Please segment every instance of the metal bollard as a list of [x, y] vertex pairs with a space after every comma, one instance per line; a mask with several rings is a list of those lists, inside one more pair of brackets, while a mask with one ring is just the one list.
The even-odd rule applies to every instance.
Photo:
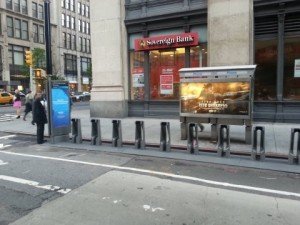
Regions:
[[142, 121], [136, 121], [135, 124], [136, 125], [135, 128], [135, 148], [140, 149], [145, 149], [145, 133], [144, 122]]
[[170, 134], [170, 123], [168, 122], [161, 122], [161, 126], [160, 139], [160, 150], [163, 151], [167, 151], [167, 152], [171, 151], [171, 147]]
[[[291, 135], [290, 148], [289, 155], [288, 160], [289, 158], [289, 164], [299, 164], [300, 160], [300, 128], [293, 128], [295, 129], [291, 129]], [[294, 149], [295, 138], [296, 134], [298, 134], [298, 140], [296, 148], [296, 153]]]
[[[228, 125], [220, 125], [219, 131], [218, 134], [218, 146], [217, 153], [218, 151], [218, 156], [223, 157], [225, 156], [228, 157], [230, 156], [230, 129]], [[226, 136], [225, 138], [224, 131], [226, 131]], [[224, 145], [225, 143], [226, 145], [226, 146]]]
[[82, 138], [81, 125], [81, 121], [82, 120], [78, 119], [73, 118], [71, 121], [72, 121], [72, 142], [75, 143], [82, 143]]
[[190, 123], [188, 126], [188, 131], [187, 146], [187, 150], [191, 153], [195, 154], [199, 154], [198, 136], [198, 124]]
[[[253, 135], [253, 144], [252, 149], [251, 156], [253, 160], [265, 160], [265, 128], [260, 126], [258, 126], [254, 128]], [[260, 146], [259, 153], [257, 150], [257, 145], [258, 139], [257, 141], [258, 135], [258, 131], [260, 131]]]
[[91, 122], [91, 126], [92, 124], [91, 129], [92, 127], [91, 134], [91, 145], [100, 145], [102, 144], [101, 137], [101, 131], [100, 120], [98, 119], [92, 119]]
[[121, 120], [113, 120], [112, 122], [113, 126], [112, 133], [112, 146], [115, 147], [122, 147], [122, 135]]

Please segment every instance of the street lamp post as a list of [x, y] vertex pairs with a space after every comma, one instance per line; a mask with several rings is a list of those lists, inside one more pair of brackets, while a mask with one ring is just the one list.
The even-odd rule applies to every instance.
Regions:
[[50, 16], [50, 0], [46, 0], [44, 1], [45, 17], [45, 34], [46, 52], [46, 59], [47, 73], [47, 77], [51, 76], [52, 74], [52, 62], [51, 45], [51, 33]]
[[50, 0], [46, 0], [44, 1], [45, 17], [45, 34], [46, 54], [46, 63], [47, 83], [47, 89], [46, 87], [47, 95], [47, 101], [48, 121], [48, 131], [50, 136], [52, 135], [51, 122], [51, 115], [50, 111], [52, 107], [51, 105], [50, 96], [51, 77], [52, 73], [52, 62], [51, 43], [51, 33], [50, 14]]

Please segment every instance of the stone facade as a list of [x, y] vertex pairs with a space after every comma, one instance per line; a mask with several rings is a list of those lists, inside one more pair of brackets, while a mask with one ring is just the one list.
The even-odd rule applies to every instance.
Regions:
[[209, 65], [212, 66], [237, 65], [246, 65], [253, 64], [253, 0], [208, 0], [208, 47]]
[[93, 57], [92, 61], [93, 67], [93, 82], [91, 104], [91, 117], [122, 117], [127, 116], [128, 85], [127, 52], [127, 44], [126, 31], [124, 23], [125, 13], [124, 0], [91, 0], [91, 5], [93, 5], [93, 9], [91, 13], [92, 35], [92, 51]]

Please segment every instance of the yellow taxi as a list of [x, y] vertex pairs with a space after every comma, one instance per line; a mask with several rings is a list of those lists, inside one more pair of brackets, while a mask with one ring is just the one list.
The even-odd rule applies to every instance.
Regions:
[[13, 95], [9, 94], [11, 93], [5, 92], [0, 92], [0, 104], [12, 104], [13, 102]]

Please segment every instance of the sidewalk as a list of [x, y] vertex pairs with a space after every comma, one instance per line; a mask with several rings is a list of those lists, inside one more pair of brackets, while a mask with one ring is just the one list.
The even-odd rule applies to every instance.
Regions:
[[[154, 144], [158, 145], [160, 140], [160, 122], [164, 121], [166, 122], [170, 122], [171, 134], [171, 145], [186, 148], [187, 142], [180, 139], [180, 124], [179, 119], [170, 119], [142, 118], [130, 117], [121, 119], [122, 123], [122, 134], [124, 142], [134, 142], [135, 136], [135, 121], [140, 120], [144, 121], [145, 125], [146, 144]], [[266, 153], [272, 154], [287, 155], [289, 151], [291, 128], [300, 128], [300, 124], [267, 123], [255, 123], [254, 125], [264, 126], [266, 134], [265, 141], [265, 145]], [[36, 134], [36, 127], [30, 124], [31, 119], [29, 115], [27, 121], [13, 119], [12, 121], [0, 122], [0, 131], [16, 133], [32, 134]], [[244, 144], [245, 131], [243, 126], [230, 126], [231, 138], [231, 150], [234, 151], [251, 152], [251, 145]], [[84, 139], [90, 139], [91, 135], [91, 126], [90, 119], [91, 121], [89, 110], [77, 110], [72, 112], [72, 118], [81, 118], [82, 134]], [[210, 124], [204, 124], [205, 128], [204, 131], [199, 134], [199, 143], [200, 149], [209, 150], [216, 149], [217, 143], [210, 141]], [[112, 137], [112, 122], [113, 118], [100, 118], [102, 138], [104, 140], [111, 141]], [[45, 130], [45, 135], [48, 135], [48, 128], [46, 125]]]

